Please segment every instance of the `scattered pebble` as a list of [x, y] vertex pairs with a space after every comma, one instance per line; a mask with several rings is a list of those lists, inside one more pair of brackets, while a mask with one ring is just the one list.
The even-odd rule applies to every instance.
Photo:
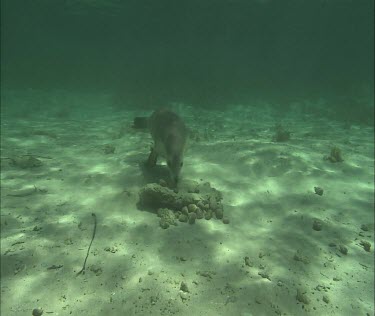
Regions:
[[181, 210], [182, 214], [187, 215], [188, 215], [189, 212], [187, 206], [184, 206], [184, 208], [183, 206]]
[[204, 209], [204, 204], [201, 200], [197, 202], [197, 207], [201, 208], [199, 209]]
[[209, 205], [210, 209], [215, 210], [218, 208], [218, 205], [216, 201], [217, 200], [211, 199]]
[[310, 302], [310, 300], [306, 294], [306, 293], [299, 289], [297, 289], [297, 293], [296, 297], [297, 301], [298, 301], [305, 304], [309, 304]]
[[322, 229], [322, 221], [317, 219], [315, 220], [314, 220], [312, 228], [316, 231], [321, 231]]
[[34, 310], [33, 308], [32, 315], [33, 316], [41, 316], [43, 313], [43, 309], [39, 308], [35, 308]]
[[333, 281], [337, 281], [335, 282], [340, 281], [343, 279], [340, 277], [333, 277]]
[[116, 246], [112, 246], [110, 247], [108, 246], [103, 249], [108, 252], [115, 253], [119, 250], [118, 249]]
[[305, 256], [298, 251], [297, 251], [294, 256], [293, 259], [297, 261], [303, 262], [305, 264], [309, 264], [310, 262], [308, 258], [308, 257]]
[[270, 282], [271, 280], [271, 279], [268, 273], [264, 271], [260, 271], [259, 273], [258, 271], [258, 275], [259, 275], [263, 278], [265, 278], [269, 280]]
[[183, 214], [179, 215], [179, 221], [182, 222], [187, 222], [188, 220], [188, 216], [186, 214]]
[[189, 204], [187, 208], [188, 208], [188, 212], [191, 213], [196, 211], [198, 207], [196, 206], [198, 205], [193, 204]]
[[368, 241], [362, 240], [361, 240], [360, 244], [364, 249], [365, 251], [370, 252], [371, 245]]
[[253, 265], [253, 264], [250, 260], [250, 258], [246, 256], [244, 259], [246, 267], [247, 266], [252, 267]]
[[315, 194], [316, 194], [320, 196], [322, 196], [324, 191], [322, 188], [318, 187], [314, 187]]
[[93, 265], [91, 266], [90, 267], [90, 271], [91, 271], [97, 276], [101, 275], [103, 271], [101, 267], [98, 265]]
[[190, 292], [186, 283], [185, 282], [181, 282], [180, 289], [181, 291], [186, 292]]
[[197, 219], [201, 219], [205, 216], [204, 215], [203, 211], [199, 208], [197, 206], [196, 213]]
[[327, 295], [323, 295], [323, 301], [328, 304], [330, 301], [329, 297]]
[[192, 212], [193, 213], [189, 213], [189, 215], [188, 220], [189, 224], [194, 224], [197, 216], [196, 213]]
[[181, 300], [184, 301], [188, 299], [188, 293], [186, 292], [181, 291], [179, 292]]
[[222, 219], [223, 217], [223, 210], [221, 209], [217, 209], [216, 208], [215, 213], [217, 219]]
[[212, 217], [212, 211], [211, 210], [207, 210], [205, 213], [205, 216], [204, 216], [206, 220], [210, 220]]
[[225, 224], [229, 224], [230, 222], [231, 221], [227, 218], [223, 218], [222, 222]]
[[164, 218], [161, 218], [159, 222], [160, 227], [164, 229], [170, 228], [169, 227], [170, 225], [169, 224]]
[[342, 254], [347, 255], [348, 251], [347, 247], [343, 245], [339, 245], [339, 250]]
[[217, 274], [215, 272], [207, 271], [197, 271], [196, 274], [209, 279], [212, 279], [212, 275], [213, 275]]

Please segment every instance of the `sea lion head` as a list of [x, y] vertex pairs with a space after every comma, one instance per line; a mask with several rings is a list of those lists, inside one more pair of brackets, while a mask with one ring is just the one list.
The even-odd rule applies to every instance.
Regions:
[[174, 185], [177, 185], [179, 178], [180, 173], [183, 166], [183, 162], [185, 143], [185, 137], [175, 134], [170, 136], [167, 142], [166, 148], [166, 157], [167, 165], [171, 175], [172, 180]]
[[181, 154], [175, 154], [168, 158], [167, 160], [167, 164], [170, 171], [171, 177], [174, 184], [177, 185], [179, 178], [180, 173], [183, 166], [183, 155]]

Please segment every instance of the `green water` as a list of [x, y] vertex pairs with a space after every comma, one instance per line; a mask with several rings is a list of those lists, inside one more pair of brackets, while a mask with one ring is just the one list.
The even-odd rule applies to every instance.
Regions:
[[10, 88], [59, 89], [98, 91], [108, 91], [117, 95], [119, 102], [151, 108], [171, 102], [184, 102], [209, 107], [217, 107], [235, 103], [245, 103], [257, 99], [270, 101], [281, 106], [287, 106], [290, 102], [326, 98], [341, 113], [353, 106], [371, 116], [371, 109], [366, 104], [373, 102], [373, 70], [374, 66], [373, 21], [374, 2], [370, 0], [352, 1], [348, 0], [288, 1], [263, 0], [173, 1], [54, 1], [2, 0], [1, 5], [1, 64], [2, 86]]

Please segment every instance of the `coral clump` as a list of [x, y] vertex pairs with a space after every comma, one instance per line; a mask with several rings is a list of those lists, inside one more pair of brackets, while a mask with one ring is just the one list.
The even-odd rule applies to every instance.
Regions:
[[[178, 226], [177, 222], [193, 224], [198, 220], [204, 219], [209, 220], [215, 215], [216, 219], [223, 219], [224, 213], [224, 209], [222, 203], [222, 196], [221, 192], [211, 187], [208, 182], [202, 183], [192, 181], [188, 184], [182, 184], [177, 192], [155, 183], [147, 184], [140, 192], [138, 206], [141, 209], [148, 210], [152, 212], [156, 212], [160, 219], [159, 224], [161, 228], [166, 229], [172, 226]], [[230, 221], [226, 219], [222, 221], [227, 225]]]

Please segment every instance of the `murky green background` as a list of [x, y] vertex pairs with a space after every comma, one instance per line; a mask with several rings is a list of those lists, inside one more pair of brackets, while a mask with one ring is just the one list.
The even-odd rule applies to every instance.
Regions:
[[81, 91], [107, 91], [117, 95], [117, 102], [152, 108], [170, 102], [185, 102], [202, 106], [218, 107], [230, 104], [250, 102], [258, 98], [283, 106], [303, 100], [324, 98], [330, 100], [331, 106], [343, 107], [361, 109], [367, 113], [363, 117], [369, 117], [373, 111], [374, 23], [374, 1], [370, 0], [288, 0], [284, 1], [268, 0], [231, 0], [147, 1], [29, 0], [1, 0], [1, 64], [2, 86], [9, 88], [59, 88]]

